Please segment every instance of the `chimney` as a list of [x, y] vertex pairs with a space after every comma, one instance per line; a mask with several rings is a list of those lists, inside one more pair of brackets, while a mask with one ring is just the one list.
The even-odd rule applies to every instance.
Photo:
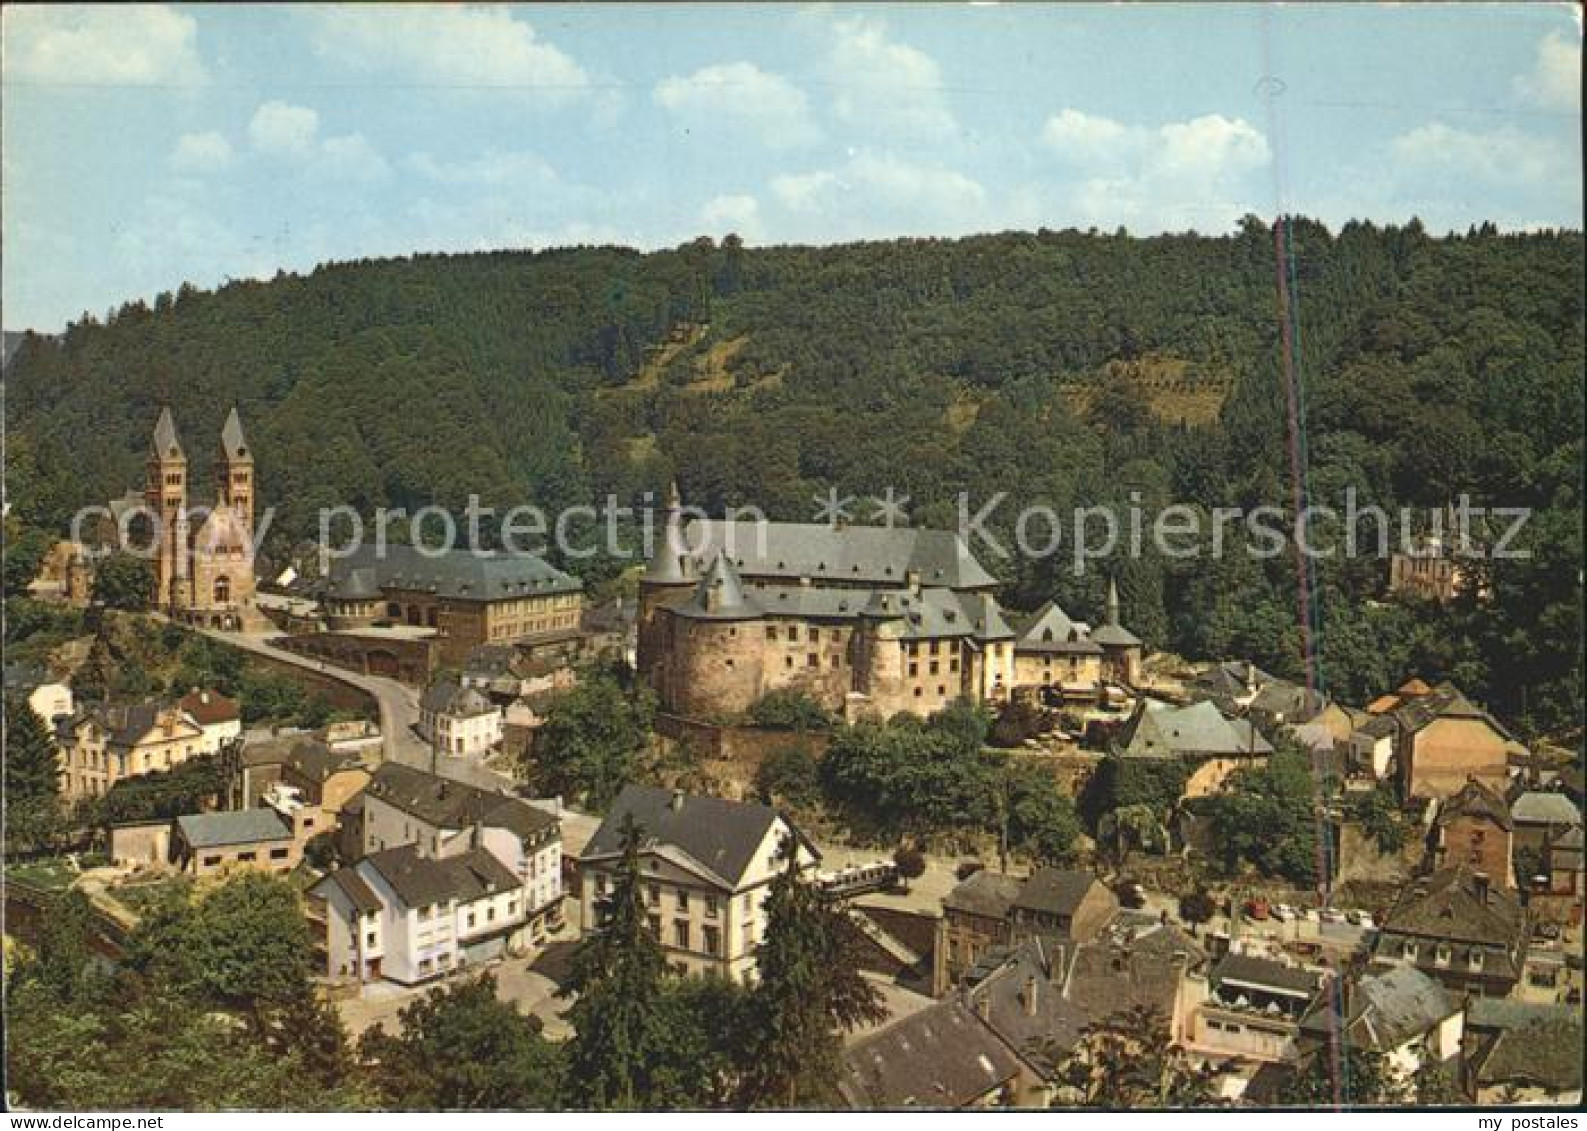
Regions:
[[1478, 901], [1485, 905], [1490, 901], [1490, 881], [1487, 872], [1475, 872], [1473, 876], [1473, 890]]
[[669, 805], [669, 808], [674, 812], [681, 812], [684, 806], [685, 795], [681, 789], [674, 789]]
[[1028, 976], [1026, 982], [1023, 1002], [1024, 1012], [1027, 1017], [1032, 1017], [1036, 1016], [1037, 1006], [1038, 982], [1034, 976]]
[[905, 575], [907, 588], [911, 594], [918, 595], [921, 587], [921, 581], [919, 572], [914, 570], [908, 570]]

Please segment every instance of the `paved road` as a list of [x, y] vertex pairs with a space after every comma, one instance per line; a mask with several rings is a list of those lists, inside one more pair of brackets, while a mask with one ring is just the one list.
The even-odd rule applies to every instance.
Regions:
[[[358, 673], [272, 646], [267, 641], [280, 633], [246, 633], [198, 629], [205, 635], [244, 650], [342, 681], [365, 692], [376, 701], [379, 711], [384, 758], [425, 770], [431, 769], [432, 757], [429, 745], [416, 731], [419, 715], [419, 694], [416, 689], [389, 678]], [[511, 788], [513, 780], [487, 767], [480, 759], [445, 755], [435, 759], [437, 772], [450, 779], [492, 790]]]

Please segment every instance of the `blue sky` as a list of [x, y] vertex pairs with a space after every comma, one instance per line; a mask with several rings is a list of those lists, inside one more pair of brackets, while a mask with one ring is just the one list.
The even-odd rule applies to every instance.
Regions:
[[1417, 214], [1435, 231], [1490, 219], [1504, 227], [1581, 226], [1580, 23], [1571, 5], [1122, 6], [940, 5], [791, 7], [657, 6], [6, 6], [3, 19], [4, 326], [58, 330], [68, 319], [191, 282], [203, 286], [342, 258], [612, 241], [650, 248], [735, 230], [753, 245], [1049, 227], [1225, 232], [1246, 212], [1302, 211], [1337, 225], [1352, 216], [1399, 222]]

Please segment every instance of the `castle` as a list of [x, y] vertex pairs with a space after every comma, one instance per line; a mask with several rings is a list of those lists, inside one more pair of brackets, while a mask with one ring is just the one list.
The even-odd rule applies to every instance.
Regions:
[[1016, 632], [993, 594], [998, 584], [953, 531], [698, 519], [685, 528], [676, 485], [670, 492], [664, 532], [640, 584], [638, 667], [666, 710], [699, 719], [741, 714], [770, 691], [802, 691], [837, 716], [929, 714], [960, 698], [997, 704], [1021, 691], [1048, 699], [1099, 700], [1105, 682], [1133, 683], [1138, 674], [1142, 643], [1118, 624], [1117, 592], [1110, 594], [1109, 625], [1095, 633], [1051, 603]]
[[210, 507], [188, 508], [188, 463], [169, 408], [162, 408], [152, 437], [143, 502], [155, 539], [154, 567], [155, 571], [154, 607], [181, 621], [216, 628], [253, 628], [267, 624], [256, 608], [253, 545], [256, 484], [253, 459], [236, 407], [230, 411], [221, 430], [216, 502]]

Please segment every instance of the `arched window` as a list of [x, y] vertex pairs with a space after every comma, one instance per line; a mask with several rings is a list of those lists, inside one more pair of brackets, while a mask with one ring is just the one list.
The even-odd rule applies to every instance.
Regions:
[[231, 589], [229, 577], [224, 574], [215, 579], [213, 586], [213, 598], [215, 604], [222, 605], [229, 603], [231, 599]]

